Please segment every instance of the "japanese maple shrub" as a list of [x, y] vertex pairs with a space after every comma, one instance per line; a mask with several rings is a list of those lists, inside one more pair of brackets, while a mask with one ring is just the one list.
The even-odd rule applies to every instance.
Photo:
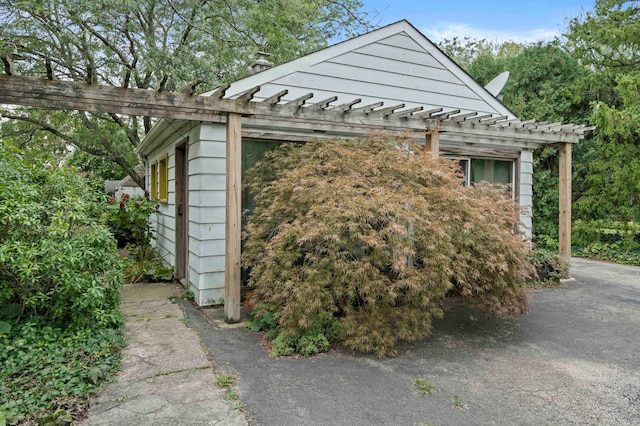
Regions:
[[432, 160], [409, 141], [381, 135], [373, 135], [364, 139], [319, 141], [301, 145], [286, 144], [269, 153], [266, 158], [248, 173], [247, 189], [256, 194], [256, 207], [250, 218], [244, 234], [243, 264], [250, 270], [250, 284], [254, 286], [254, 322], [267, 315], [274, 318], [270, 335], [278, 342], [287, 341], [295, 349], [311, 339], [322, 341], [323, 336], [359, 351], [373, 352], [380, 356], [394, 355], [397, 340], [411, 341], [430, 334], [432, 318], [443, 316], [443, 298], [454, 293], [482, 309], [503, 317], [513, 317], [527, 311], [527, 295], [521, 285], [529, 272], [528, 245], [520, 233], [519, 208], [504, 189], [484, 185], [464, 187], [454, 162], [444, 159]]

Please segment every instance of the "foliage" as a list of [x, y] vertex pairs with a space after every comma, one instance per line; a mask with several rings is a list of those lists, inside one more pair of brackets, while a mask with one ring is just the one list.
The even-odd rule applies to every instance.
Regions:
[[128, 283], [148, 282], [169, 281], [173, 279], [173, 268], [166, 266], [162, 258], [156, 253], [151, 244], [154, 237], [150, 222], [151, 215], [160, 214], [157, 203], [147, 197], [132, 197], [123, 193], [119, 201], [112, 197], [108, 201], [108, 205], [106, 211], [107, 223], [118, 242], [118, 247], [125, 247], [125, 254], [124, 281]]
[[[510, 78], [501, 93], [504, 104], [512, 110], [517, 117], [552, 122], [571, 122], [577, 124], [587, 123], [589, 119], [588, 99], [583, 96], [585, 80], [592, 75], [556, 42], [546, 43], [540, 42], [528, 45], [514, 45], [510, 42], [498, 47], [478, 49], [475, 44], [469, 47], [460, 46], [459, 49], [475, 53], [466, 60], [466, 70], [481, 84], [486, 84], [502, 71], [510, 71]], [[534, 152], [533, 201], [533, 231], [539, 242], [551, 250], [557, 244], [558, 232], [558, 148], [553, 145], [543, 145]], [[586, 171], [584, 165], [592, 158], [591, 143], [583, 142], [574, 147], [575, 180], [574, 191], [580, 194], [584, 189], [582, 177]]]
[[126, 193], [121, 195], [120, 201], [112, 197], [108, 201], [108, 219], [107, 223], [114, 236], [118, 241], [118, 245], [122, 247], [127, 244], [132, 244], [146, 248], [150, 247], [153, 237], [153, 233], [149, 222], [151, 215], [159, 213], [157, 202], [146, 197], [137, 196], [131, 197]]
[[144, 248], [140, 246], [129, 244], [126, 249], [127, 254], [124, 260], [125, 264], [123, 272], [123, 280], [127, 283], [154, 282], [169, 281], [173, 281], [174, 271], [173, 267], [167, 267], [165, 262], [157, 253], [153, 248]]
[[[204, 90], [246, 75], [258, 51], [271, 53], [270, 60], [279, 64], [324, 47], [330, 39], [341, 39], [369, 28], [360, 0], [265, 0], [261, 1], [229, 0], [223, 3], [209, 0], [144, 0], [133, 2], [128, 0], [62, 1], [30, 0], [26, 1], [0, 0], [0, 50], [24, 59], [15, 63], [22, 75], [46, 76], [44, 58], [50, 58], [56, 75], [62, 79], [128, 88], [178, 90], [195, 80], [205, 81]], [[65, 111], [46, 111], [21, 108], [4, 112], [4, 116], [18, 121], [2, 122], [2, 130], [16, 136], [20, 143], [50, 145], [54, 140], [63, 146], [72, 145], [86, 153], [106, 159], [116, 168], [128, 174], [142, 186], [142, 181], [133, 170], [139, 160], [134, 150], [151, 127], [153, 119], [110, 114], [71, 113]]]
[[470, 303], [500, 316], [511, 317], [527, 311], [527, 296], [521, 285], [530, 268], [525, 256], [529, 249], [519, 233], [518, 207], [502, 189], [486, 186], [464, 187], [452, 161], [427, 159], [409, 141], [378, 135], [355, 141], [319, 141], [301, 146], [285, 145], [271, 152], [248, 175], [250, 189], [256, 194], [256, 208], [248, 223], [244, 239], [243, 265], [251, 269], [249, 285], [255, 285], [256, 316], [271, 312], [277, 320], [280, 342], [290, 344], [286, 339], [319, 334], [313, 329], [324, 323], [321, 331], [329, 341], [328, 329], [335, 330], [336, 338], [351, 348], [384, 356], [393, 354], [397, 340], [414, 340], [429, 334], [432, 318], [442, 316], [442, 299], [453, 292]]
[[620, 222], [597, 220], [588, 221], [578, 220], [574, 222], [572, 232], [572, 244], [575, 250], [576, 254], [586, 257], [628, 264], [640, 265], [640, 224], [633, 222]]
[[536, 248], [530, 252], [529, 258], [536, 272], [536, 274], [530, 278], [528, 285], [531, 287], [546, 287], [559, 285], [560, 279], [569, 278], [569, 264], [559, 257], [557, 250], [550, 250], [543, 248]]
[[[75, 166], [84, 173], [98, 181], [103, 182], [107, 180], [121, 180], [125, 178], [126, 174], [121, 167], [114, 165], [112, 161], [107, 158], [93, 155], [78, 149], [74, 149], [70, 155], [60, 156], [65, 158], [65, 165]], [[137, 159], [133, 158], [132, 160], [132, 164]]]
[[0, 362], [3, 366], [0, 370], [0, 412], [4, 414], [8, 424], [24, 423], [33, 424], [37, 419], [41, 424], [60, 416], [70, 420], [88, 408], [88, 398], [98, 392], [104, 384], [118, 370], [120, 363], [120, 350], [125, 343], [119, 329], [101, 327], [81, 329], [72, 329], [53, 326], [39, 320], [27, 320], [15, 326], [10, 333], [0, 333]]
[[58, 168], [34, 159], [30, 154], [27, 159], [3, 141], [0, 145], [0, 364], [0, 409], [9, 424], [24, 423], [71, 422], [87, 405], [87, 400], [117, 369], [120, 361], [119, 352], [123, 344], [121, 333], [123, 318], [119, 310], [122, 266], [112, 234], [100, 221], [104, 207], [103, 201], [92, 189], [87, 180], [72, 168]]
[[582, 220], [640, 221], [640, 98], [638, 90], [640, 83], [640, 6], [637, 1], [597, 0], [594, 9], [571, 20], [566, 35], [566, 46], [583, 65], [594, 70], [594, 75], [585, 84], [592, 102], [593, 115], [591, 122], [597, 126], [591, 155], [585, 174], [585, 191], [575, 205], [575, 215]]
[[216, 376], [215, 382], [219, 387], [223, 388], [227, 388], [237, 382], [238, 378], [237, 374], [233, 373], [221, 373], [217, 375]]
[[123, 193], [119, 202], [112, 198], [108, 200], [109, 206], [107, 210], [109, 225], [120, 246], [125, 245], [125, 255], [124, 280], [128, 283], [171, 281], [173, 277], [173, 267], [167, 267], [164, 261], [157, 253], [151, 245], [154, 235], [150, 223], [151, 215], [160, 214], [158, 204], [147, 197], [132, 197]]
[[24, 316], [35, 316], [54, 322], [71, 326], [87, 326], [94, 324], [113, 326], [120, 324], [122, 320], [118, 310], [121, 281], [121, 262], [117, 254], [115, 242], [107, 228], [98, 221], [103, 205], [98, 197], [73, 169], [64, 169], [38, 164], [27, 164], [10, 148], [3, 144], [0, 149], [0, 305], [19, 304], [21, 313], [12, 320], [18, 323]]

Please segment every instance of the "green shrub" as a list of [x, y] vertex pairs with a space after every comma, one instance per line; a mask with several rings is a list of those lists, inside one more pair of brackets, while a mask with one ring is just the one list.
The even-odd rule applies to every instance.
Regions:
[[118, 326], [123, 322], [119, 311], [122, 261], [117, 254], [116, 244], [109, 230], [98, 221], [103, 212], [104, 204], [100, 198], [74, 170], [25, 164], [18, 155], [2, 145], [0, 154], [0, 306], [20, 305], [20, 313], [14, 319], [15, 323], [25, 316], [34, 316], [71, 327], [95, 325]]
[[279, 356], [289, 356], [295, 354], [296, 343], [295, 338], [284, 334], [279, 334], [272, 342], [272, 351], [271, 356], [275, 358]]
[[[255, 285], [256, 316], [271, 312], [277, 320], [278, 336], [274, 341], [274, 349], [297, 347], [298, 338], [320, 334], [312, 329], [328, 317], [337, 340], [356, 350], [375, 353], [380, 356], [393, 355], [397, 340], [414, 340], [429, 334], [432, 318], [443, 316], [442, 299], [453, 292], [470, 303], [500, 316], [512, 317], [527, 311], [527, 295], [522, 285], [531, 268], [526, 258], [529, 250], [519, 231], [519, 208], [503, 189], [483, 185], [464, 187], [453, 162], [444, 159], [432, 160], [419, 153], [420, 149], [404, 140], [373, 136], [362, 140], [313, 142], [302, 146], [284, 145], [268, 154], [248, 175], [248, 187], [256, 196], [256, 208], [249, 219], [244, 237], [243, 265], [250, 271], [249, 285]], [[326, 341], [333, 341], [323, 330]]]
[[153, 234], [149, 220], [152, 214], [159, 214], [159, 206], [157, 202], [146, 197], [137, 196], [131, 197], [127, 194], [122, 194], [120, 200], [113, 198], [108, 199], [108, 219], [107, 223], [118, 243], [119, 247], [124, 247], [130, 244], [140, 247], [147, 248], [151, 247], [151, 242], [153, 238]]
[[561, 259], [557, 251], [553, 251], [545, 249], [535, 248], [530, 254], [530, 260], [536, 272], [534, 276], [530, 277], [529, 281], [529, 285], [533, 287], [541, 287], [558, 285], [561, 278], [569, 278], [569, 264]]
[[578, 220], [573, 223], [572, 230], [572, 243], [575, 255], [621, 263], [640, 265], [640, 224], [633, 222], [623, 222], [598, 220], [586, 221]]
[[123, 317], [119, 309], [122, 265], [113, 236], [101, 222], [106, 204], [75, 170], [26, 163], [14, 149], [0, 143], [0, 366], [0, 412], [8, 424], [67, 424], [77, 419], [87, 405], [88, 398], [116, 371], [120, 363]]

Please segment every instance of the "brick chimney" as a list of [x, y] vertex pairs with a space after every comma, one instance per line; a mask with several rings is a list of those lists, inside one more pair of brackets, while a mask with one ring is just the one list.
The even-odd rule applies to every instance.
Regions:
[[256, 74], [263, 71], [273, 67], [274, 64], [267, 59], [270, 54], [263, 52], [257, 52], [257, 58], [251, 65], [252, 74]]

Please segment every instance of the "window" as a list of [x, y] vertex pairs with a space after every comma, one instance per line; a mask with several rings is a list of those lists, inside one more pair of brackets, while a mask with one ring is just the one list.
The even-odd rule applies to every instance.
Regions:
[[158, 198], [160, 202], [164, 203], [168, 203], [168, 157], [166, 156], [158, 160]]
[[166, 156], [151, 164], [150, 169], [150, 198], [158, 200], [163, 203], [168, 203], [168, 157]]
[[450, 158], [454, 161], [458, 162], [460, 172], [464, 177], [464, 185], [466, 186], [485, 181], [489, 183], [497, 183], [512, 186], [514, 179], [514, 162], [511, 160], [502, 160], [475, 158]]
[[472, 158], [470, 168], [470, 182], [475, 183], [485, 181], [491, 183], [496, 183], [510, 185], [513, 183], [513, 162], [506, 160], [480, 159], [476, 159]]
[[[244, 182], [247, 171], [257, 164], [261, 160], [267, 152], [282, 144], [282, 142], [278, 141], [254, 140], [242, 140], [242, 180]], [[255, 194], [249, 190], [243, 188], [242, 193], [242, 214], [243, 225], [245, 224], [247, 217], [255, 208]]]

